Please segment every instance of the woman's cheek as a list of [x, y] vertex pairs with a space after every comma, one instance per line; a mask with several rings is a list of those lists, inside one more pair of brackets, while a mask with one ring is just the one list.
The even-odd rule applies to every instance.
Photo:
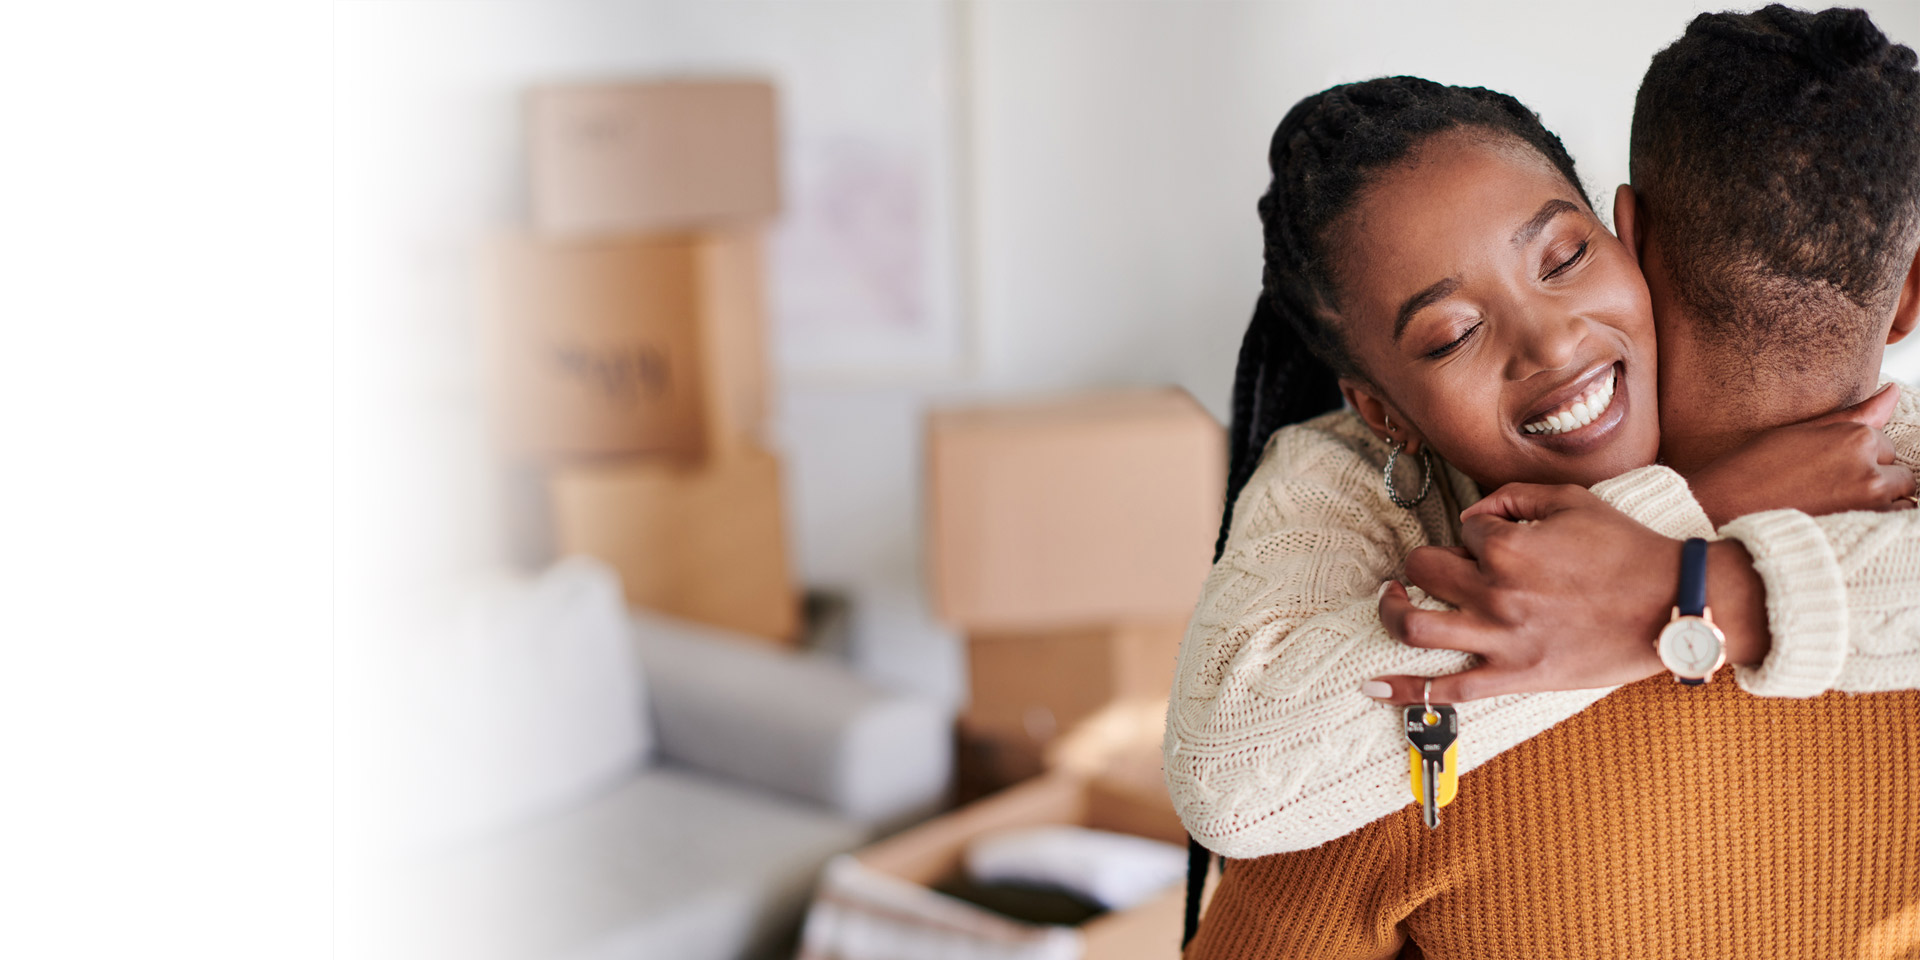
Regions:
[[1629, 336], [1639, 351], [1651, 351], [1654, 340], [1654, 328], [1650, 296], [1644, 280], [1636, 265], [1623, 255], [1617, 259], [1608, 275], [1597, 288], [1597, 294], [1592, 304], [1594, 315], [1611, 318], [1611, 324]]
[[[1460, 393], [1454, 395], [1435, 441], [1436, 453], [1471, 476], [1485, 476], [1506, 472], [1514, 468], [1516, 454], [1500, 425], [1486, 417], [1483, 412], [1498, 409], [1496, 398]], [[1471, 416], [1476, 412], [1482, 412], [1480, 416]]]

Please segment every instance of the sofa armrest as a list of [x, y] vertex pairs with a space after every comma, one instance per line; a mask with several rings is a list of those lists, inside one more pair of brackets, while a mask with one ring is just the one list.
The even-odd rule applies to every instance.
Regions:
[[857, 677], [845, 666], [820, 657], [775, 650], [716, 629], [636, 612], [633, 637], [645, 677], [658, 752], [685, 765], [826, 805], [849, 819], [878, 825], [933, 809], [945, 796], [952, 768], [951, 709], [936, 700], [880, 690]]

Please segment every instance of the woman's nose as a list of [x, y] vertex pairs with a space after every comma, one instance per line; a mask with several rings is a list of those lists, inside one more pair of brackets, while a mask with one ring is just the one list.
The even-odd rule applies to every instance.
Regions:
[[1542, 371], [1559, 369], [1575, 363], [1579, 359], [1580, 346], [1586, 335], [1586, 323], [1576, 316], [1537, 314], [1516, 325], [1509, 374], [1510, 379], [1520, 380]]

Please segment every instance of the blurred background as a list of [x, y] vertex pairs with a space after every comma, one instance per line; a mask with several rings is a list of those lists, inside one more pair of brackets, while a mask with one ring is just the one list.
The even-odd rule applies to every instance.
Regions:
[[[1178, 936], [1179, 829], [1158, 786], [1158, 724], [1181, 633], [1210, 556], [1225, 467], [1222, 435], [1236, 351], [1260, 282], [1259, 197], [1269, 133], [1296, 99], [1335, 83], [1400, 72], [1514, 93], [1567, 142], [1601, 211], [1625, 177], [1632, 98], [1647, 61], [1707, 3], [1613, 3], [1603, 12], [1523, 3], [1305, 3], [995, 0], [384, 0], [335, 4], [336, 527], [343, 927], [348, 955], [500, 957], [871, 957], [968, 956], [1172, 956]], [[1864, 4], [1895, 41], [1920, 43], [1920, 4]], [[1888, 354], [1893, 376], [1920, 378], [1920, 352], [1906, 344]], [[1076, 885], [1058, 879], [1060, 860], [1101, 865]]]

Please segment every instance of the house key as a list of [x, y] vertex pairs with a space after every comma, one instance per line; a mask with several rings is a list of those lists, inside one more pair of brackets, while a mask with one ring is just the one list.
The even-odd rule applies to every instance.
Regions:
[[1435, 706], [1424, 702], [1406, 707], [1404, 714], [1406, 738], [1410, 749], [1410, 771], [1413, 796], [1422, 806], [1424, 823], [1430, 828], [1437, 828], [1439, 820], [1439, 808], [1450, 802], [1457, 792], [1457, 749], [1458, 721], [1455, 709], [1448, 705]]

